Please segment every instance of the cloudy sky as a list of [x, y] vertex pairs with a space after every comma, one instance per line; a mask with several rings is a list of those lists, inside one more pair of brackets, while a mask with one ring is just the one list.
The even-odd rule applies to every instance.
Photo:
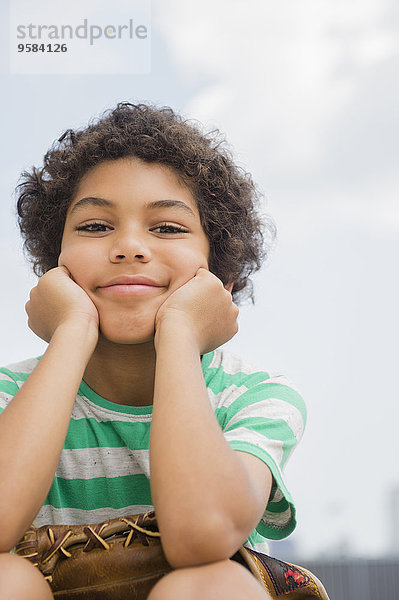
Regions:
[[[271, 2], [267, 0], [205, 0], [199, 5], [181, 0], [153, 0], [151, 18], [151, 68], [148, 74], [26, 75], [9, 74], [7, 52], [10, 34], [8, 26], [8, 2], [1, 0], [0, 114], [2, 138], [0, 228], [2, 279], [0, 314], [2, 337], [0, 364], [5, 364], [41, 353], [45, 345], [27, 329], [23, 306], [35, 281], [23, 257], [15, 221], [13, 190], [23, 169], [40, 163], [47, 148], [66, 128], [84, 126], [89, 119], [122, 100], [145, 101], [170, 106], [211, 129], [219, 128], [230, 144], [238, 163], [251, 173], [264, 194], [264, 210], [272, 215], [278, 228], [278, 243], [267, 265], [255, 279], [256, 305], [241, 307], [239, 335], [229, 344], [231, 350], [263, 369], [283, 371], [302, 390], [309, 414], [307, 433], [287, 469], [288, 482], [297, 501], [299, 526], [290, 539], [302, 556], [343, 553], [378, 557], [390, 548], [391, 493], [399, 484], [395, 457], [398, 452], [399, 393], [397, 384], [399, 287], [395, 262], [399, 255], [398, 148], [399, 8], [393, 0], [312, 0]], [[72, 2], [83, 18], [94, 11], [91, 1]], [[113, 22], [126, 13], [126, 1], [113, 2]]]

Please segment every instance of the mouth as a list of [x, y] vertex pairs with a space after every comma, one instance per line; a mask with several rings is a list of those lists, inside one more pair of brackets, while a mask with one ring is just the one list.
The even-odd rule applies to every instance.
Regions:
[[133, 295], [143, 295], [159, 291], [162, 288], [159, 286], [154, 286], [139, 284], [113, 284], [115, 285], [101, 287], [100, 290], [106, 293], [112, 294]]
[[134, 295], [143, 295], [156, 292], [166, 287], [158, 283], [151, 279], [141, 275], [130, 276], [129, 274], [125, 276], [115, 277], [103, 285], [97, 288], [107, 294]]

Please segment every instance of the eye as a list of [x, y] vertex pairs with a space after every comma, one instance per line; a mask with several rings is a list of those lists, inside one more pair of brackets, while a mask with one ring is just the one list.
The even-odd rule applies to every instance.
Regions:
[[166, 234], [170, 234], [189, 233], [189, 231], [185, 228], [181, 226], [176, 225], [167, 223], [162, 223], [164, 224], [159, 225], [151, 230], [152, 231], [156, 233]]
[[106, 232], [106, 231], [111, 229], [109, 226], [104, 223], [98, 222], [93, 222], [76, 227], [76, 231], [82, 231], [92, 233], [101, 233]]

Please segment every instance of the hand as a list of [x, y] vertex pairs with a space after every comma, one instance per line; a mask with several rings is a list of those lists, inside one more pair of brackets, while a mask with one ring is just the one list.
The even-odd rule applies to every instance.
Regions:
[[33, 332], [48, 343], [57, 328], [65, 322], [80, 321], [84, 320], [92, 324], [98, 335], [98, 327], [99, 319], [97, 309], [85, 291], [74, 282], [68, 269], [63, 265], [50, 270], [41, 277], [36, 286], [30, 291], [30, 298], [25, 307], [28, 317], [28, 325]]
[[209, 352], [231, 339], [238, 331], [237, 317], [239, 312], [237, 306], [233, 303], [231, 293], [224, 287], [222, 282], [208, 270], [200, 268], [192, 279], [173, 292], [159, 308], [155, 318], [155, 332], [154, 343], [156, 347], [163, 331], [168, 331], [167, 335], [179, 336], [184, 333], [188, 333], [196, 343], [200, 355]]

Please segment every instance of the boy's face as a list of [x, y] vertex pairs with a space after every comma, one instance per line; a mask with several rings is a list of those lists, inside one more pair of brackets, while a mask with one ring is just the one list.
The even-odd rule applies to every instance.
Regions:
[[127, 344], [148, 342], [153, 338], [155, 316], [160, 306], [173, 292], [192, 278], [200, 267], [208, 268], [209, 242], [202, 228], [195, 200], [188, 188], [182, 184], [173, 171], [165, 166], [154, 163], [146, 163], [137, 159], [121, 159], [98, 164], [83, 177], [68, 210], [63, 235], [59, 264], [67, 267], [76, 283], [86, 291], [99, 312], [101, 334], [110, 341]]

